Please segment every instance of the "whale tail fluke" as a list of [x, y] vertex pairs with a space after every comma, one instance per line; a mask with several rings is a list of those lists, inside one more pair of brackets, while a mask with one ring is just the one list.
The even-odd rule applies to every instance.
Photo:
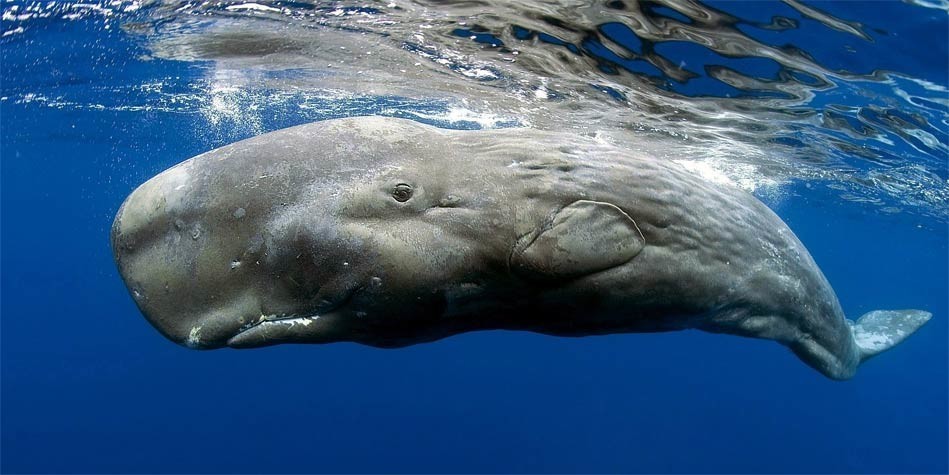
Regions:
[[900, 343], [927, 322], [933, 315], [929, 312], [918, 310], [877, 310], [866, 313], [855, 322], [851, 322], [851, 327], [854, 340], [860, 352], [860, 363]]

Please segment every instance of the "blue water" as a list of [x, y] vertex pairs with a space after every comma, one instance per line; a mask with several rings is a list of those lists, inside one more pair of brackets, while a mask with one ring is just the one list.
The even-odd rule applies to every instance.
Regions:
[[[192, 351], [166, 341], [141, 317], [113, 265], [108, 238], [112, 217], [127, 194], [150, 176], [190, 156], [247, 136], [247, 131], [214, 129], [201, 114], [107, 108], [57, 107], [8, 99], [25, 91], [53, 91], [96, 104], [148, 99], [149, 91], [125, 88], [131, 82], [167, 81], [185, 91], [205, 74], [200, 64], [137, 59], [142, 46], [119, 30], [103, 31], [98, 22], [51, 22], [35, 25], [15, 42], [2, 43], [0, 120], [2, 285], [0, 337], [2, 472], [801, 472], [946, 473], [949, 441], [949, 303], [949, 250], [946, 223], [936, 217], [882, 213], [868, 205], [840, 200], [826, 189], [802, 183], [788, 185], [787, 199], [768, 201], [813, 253], [851, 318], [877, 308], [921, 308], [934, 312], [932, 321], [904, 344], [861, 367], [853, 381], [831, 382], [773, 342], [691, 332], [569, 339], [513, 332], [478, 332], [397, 350], [382, 350], [351, 344], [282, 346], [246, 351]], [[882, 66], [945, 85], [946, 62], [936, 59], [928, 70], [916, 53], [879, 58]], [[266, 131], [296, 124], [300, 118], [273, 113], [262, 126]], [[936, 29], [928, 39], [945, 49], [947, 31]], [[862, 10], [862, 21], [887, 11]], [[816, 41], [809, 52], [827, 55]]]

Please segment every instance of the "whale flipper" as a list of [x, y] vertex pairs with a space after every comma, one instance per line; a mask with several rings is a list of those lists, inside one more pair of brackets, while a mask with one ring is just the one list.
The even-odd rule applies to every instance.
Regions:
[[851, 327], [854, 340], [860, 351], [860, 357], [862, 362], [898, 344], [927, 322], [933, 315], [929, 312], [918, 310], [877, 310], [866, 313], [855, 322], [851, 322]]
[[645, 240], [635, 221], [621, 209], [610, 203], [585, 200], [579, 200], [563, 208], [553, 216], [545, 226], [516, 249], [512, 261], [513, 267], [519, 271], [549, 278], [572, 278], [608, 269], [627, 262], [639, 254], [645, 246]]

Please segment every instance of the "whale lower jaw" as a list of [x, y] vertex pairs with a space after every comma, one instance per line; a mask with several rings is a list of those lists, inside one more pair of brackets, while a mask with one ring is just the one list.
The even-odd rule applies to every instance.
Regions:
[[236, 334], [227, 341], [227, 346], [234, 348], [251, 348], [272, 345], [305, 338], [314, 335], [315, 325], [322, 317], [318, 315], [313, 316], [293, 317], [285, 317], [270, 319], [263, 318], [256, 322], [244, 327]]

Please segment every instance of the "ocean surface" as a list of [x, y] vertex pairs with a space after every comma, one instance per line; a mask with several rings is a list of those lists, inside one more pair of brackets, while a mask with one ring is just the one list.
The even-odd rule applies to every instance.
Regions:
[[[860, 2], [523, 1], [467, 0], [193, 2], [121, 0], [83, 3], [5, 0], [0, 5], [0, 217], [0, 371], [0, 471], [7, 473], [516, 472], [947, 473], [949, 438], [949, 164], [949, 4], [944, 1]], [[520, 332], [475, 332], [395, 351], [352, 344], [288, 345], [252, 350], [193, 351], [167, 341], [142, 318], [116, 271], [109, 246], [109, 226], [124, 197], [149, 177], [191, 156], [251, 136], [311, 121], [361, 115], [404, 117], [446, 128], [534, 127], [596, 136], [679, 163], [713, 181], [745, 188], [786, 220], [820, 265], [851, 319], [873, 309], [919, 308], [933, 312], [933, 320], [903, 344], [860, 367], [854, 380], [829, 381], [774, 342], [695, 332], [560, 338]]]

